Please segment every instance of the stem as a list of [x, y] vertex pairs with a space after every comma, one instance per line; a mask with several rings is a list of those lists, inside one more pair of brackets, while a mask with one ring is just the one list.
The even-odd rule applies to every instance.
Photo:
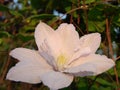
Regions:
[[[78, 13], [77, 24], [80, 24], [80, 15]], [[80, 0], [78, 0], [78, 7], [80, 7]]]
[[[110, 53], [110, 57], [115, 61], [114, 57], [113, 56], [113, 50], [111, 40], [110, 30], [109, 21], [107, 17], [106, 19], [106, 33], [108, 41], [109, 49]], [[119, 85], [118, 73], [117, 72], [116, 66], [114, 66], [114, 71], [116, 80], [116, 84]], [[119, 90], [119, 89], [118, 88], [118, 90]]]
[[[70, 23], [74, 22], [73, 21], [73, 14], [71, 12], [70, 19]], [[73, 9], [73, 5], [72, 3], [71, 9]]]
[[119, 56], [115, 59], [116, 62], [119, 58], [120, 60], [120, 56]]
[[64, 15], [60, 17], [51, 24], [51, 26], [56, 22], [60, 20], [61, 20], [61, 18], [68, 14], [81, 9], [87, 9], [89, 7], [85, 6], [83, 7], [81, 6], [76, 8], [75, 8], [65, 13]]
[[72, 23], [77, 27], [75, 28], [79, 28], [78, 29], [83, 36], [84, 34], [80, 27], [74, 22]]
[[[85, 20], [86, 29], [87, 34], [88, 32], [88, 18], [87, 9], [86, 8], [82, 9], [84, 10], [85, 18], [86, 22]], [[83, 0], [83, 7], [86, 7], [85, 0]]]
[[0, 84], [2, 84], [6, 75], [10, 62], [10, 57], [9, 55], [6, 63], [3, 68], [3, 72], [0, 79]]

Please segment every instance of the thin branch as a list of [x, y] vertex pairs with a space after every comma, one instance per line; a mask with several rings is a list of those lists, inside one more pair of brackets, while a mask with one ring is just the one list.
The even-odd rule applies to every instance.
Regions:
[[84, 34], [80, 27], [73, 21], [73, 23], [78, 29], [81, 33], [83, 36]]
[[4, 80], [6, 74], [10, 63], [10, 56], [8, 54], [8, 58], [6, 64], [4, 65], [2, 74], [0, 78], [0, 84], [2, 84]]
[[[88, 34], [88, 16], [87, 9], [86, 8], [82, 9], [84, 10], [85, 18], [86, 31]], [[85, 0], [83, 0], [83, 7], [86, 7]]]
[[[113, 54], [113, 50], [111, 40], [110, 30], [109, 21], [107, 17], [106, 20], [106, 33], [108, 41], [109, 49], [110, 53], [110, 57], [115, 61]], [[118, 74], [117, 71], [116, 66], [114, 66], [114, 71], [116, 78], [116, 82], [118, 86], [119, 84]], [[119, 89], [118, 88], [118, 90], [119, 90]]]
[[[78, 13], [77, 24], [80, 24], [80, 15]], [[80, 0], [78, 0], [78, 5], [76, 6], [80, 7]]]
[[54, 21], [51, 25], [51, 26], [56, 22], [60, 20], [62, 20], [60, 19], [66, 15], [78, 10], [83, 9], [87, 9], [89, 7], [87, 6], [83, 6], [85, 7], [81, 6], [76, 8], [75, 8], [67, 12], [62, 16], [58, 18], [56, 18], [58, 19]]
[[[74, 22], [73, 21], [73, 13], [71, 13], [70, 18], [70, 23]], [[73, 9], [73, 3], [71, 6], [71, 9]]]
[[119, 58], [120, 60], [120, 56], [119, 56], [115, 59], [116, 62]]

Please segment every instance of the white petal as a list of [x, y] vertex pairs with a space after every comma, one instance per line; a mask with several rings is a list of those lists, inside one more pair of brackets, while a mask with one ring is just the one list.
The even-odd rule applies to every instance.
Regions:
[[35, 32], [35, 39], [39, 50], [41, 55], [46, 59], [49, 63], [50, 64], [55, 66], [55, 62], [54, 61], [57, 57], [59, 55], [60, 51], [63, 46], [62, 47], [62, 42], [61, 41], [58, 33], [55, 33], [55, 32], [51, 27], [46, 24], [42, 22], [40, 22], [37, 26]]
[[73, 74], [77, 76], [87, 76], [96, 75], [104, 72], [113, 67], [115, 64], [113, 61], [113, 60], [110, 59], [103, 55], [100, 55], [93, 54], [83, 57], [81, 57], [77, 60], [71, 63], [65, 71], [66, 72], [72, 73]]
[[37, 44], [37, 45], [39, 49], [42, 43], [43, 43], [46, 38], [50, 38], [51, 36], [54, 32], [54, 31], [51, 27], [46, 24], [42, 22], [40, 22], [35, 29], [35, 40]]
[[60, 72], [50, 71], [52, 72], [45, 73], [44, 76], [43, 74], [41, 78], [42, 82], [50, 88], [53, 89], [58, 89], [66, 87], [70, 85], [73, 80], [73, 76], [72, 76], [65, 74], [64, 74]]
[[10, 54], [11, 56], [19, 60], [20, 61], [27, 61], [31, 63], [36, 63], [34, 64], [45, 66], [49, 68], [51, 67], [44, 59], [39, 53], [38, 51], [32, 50], [25, 48], [17, 48], [13, 50], [10, 52]]
[[76, 30], [75, 31], [75, 27], [71, 24], [64, 23], [60, 25], [56, 31], [57, 34], [58, 32], [63, 42], [65, 48], [66, 47], [68, 50], [66, 51], [71, 52], [72, 51], [73, 52], [79, 44], [79, 36]]
[[40, 83], [41, 82], [40, 78], [41, 80], [40, 75], [45, 73], [49, 71], [50, 71], [50, 69], [41, 67], [37, 65], [34, 64], [33, 66], [31, 63], [24, 61], [26, 62], [20, 62], [17, 64], [15, 65], [17, 66], [12, 67], [7, 74], [6, 79], [10, 80], [17, 81], [25, 82], [33, 84]]
[[81, 48], [90, 47], [92, 53], [95, 53], [99, 46], [101, 41], [101, 37], [99, 33], [93, 33], [91, 34], [85, 35], [80, 38], [80, 46]]
[[89, 55], [91, 52], [90, 47], [86, 47], [84, 48], [83, 48], [75, 52], [71, 58], [68, 63], [69, 64], [74, 61], [83, 56]]
[[53, 69], [52, 68], [49, 64], [48, 66], [47, 62], [39, 55], [40, 54], [36, 51], [23, 48], [17, 48], [13, 50], [10, 53], [10, 55], [19, 60], [21, 61], [17, 63], [16, 66], [12, 67], [9, 71], [6, 78], [10, 80], [19, 81], [31, 83], [37, 83], [41, 82], [40, 79], [40, 75], [45, 73], [46, 72]]

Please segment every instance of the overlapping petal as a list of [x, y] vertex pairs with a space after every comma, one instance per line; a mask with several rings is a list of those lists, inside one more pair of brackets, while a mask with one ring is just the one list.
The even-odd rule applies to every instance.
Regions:
[[79, 44], [76, 48], [76, 50], [73, 54], [72, 57], [69, 62], [70, 63], [75, 60], [82, 56], [84, 56], [88, 55], [92, 53], [95, 53], [99, 46], [100, 46], [101, 38], [100, 34], [98, 33], [91, 33], [93, 34], [89, 34], [82, 36], [78, 42], [79, 42]]
[[70, 85], [73, 80], [73, 76], [59, 72], [53, 71], [46, 73], [43, 75], [41, 77], [42, 82], [50, 88], [53, 89], [58, 89], [66, 87]]
[[80, 76], [87, 76], [96, 75], [102, 73], [106, 71], [115, 65], [114, 61], [110, 59], [103, 55], [91, 54], [90, 55], [83, 57], [81, 57], [77, 60], [72, 62], [65, 71], [65, 72], [75, 74], [73, 75]]
[[51, 27], [46, 24], [42, 22], [40, 22], [35, 29], [35, 35], [34, 33], [36, 43], [38, 47], [39, 50], [42, 43], [43, 43], [45, 39], [51, 38], [52, 34], [53, 36], [54, 31]]
[[47, 60], [49, 64], [56, 66], [56, 63], [54, 62], [59, 54], [62, 47], [63, 47], [62, 44], [61, 40], [58, 33], [55, 33], [55, 32], [51, 27], [46, 24], [42, 22], [40, 22], [37, 26], [35, 32], [35, 40], [37, 44], [40, 54]]
[[63, 49], [64, 47], [64, 51], [69, 57], [74, 53], [75, 49], [79, 46], [79, 37], [78, 33], [75, 29], [75, 27], [71, 24], [64, 23], [60, 25], [56, 31], [56, 34], [57, 32], [60, 36], [62, 40], [64, 46]]
[[71, 24], [64, 23], [60, 25], [56, 31], [57, 34], [58, 32], [63, 42], [64, 46], [65, 48], [66, 46], [66, 50], [67, 48], [69, 52], [72, 52], [71, 55], [73, 52], [79, 44], [79, 37], [78, 33], [75, 29], [75, 27]]
[[10, 80], [17, 81], [25, 82], [33, 84], [40, 83], [41, 81], [40, 75], [50, 70], [48, 69], [49, 70], [45, 69], [44, 71], [44, 68], [39, 67], [41, 66], [31, 65], [30, 66], [29, 62], [25, 63], [26, 62], [18, 62], [20, 63], [16, 64], [16, 66], [12, 67], [9, 71], [6, 78]]
[[23, 48], [17, 48], [13, 50], [10, 53], [11, 56], [21, 61], [19, 62], [15, 65], [15, 66], [10, 69], [8, 73], [6, 78], [10, 80], [19, 81], [31, 83], [37, 83], [41, 82], [40, 78], [40, 74], [41, 75], [47, 72], [52, 70], [52, 67], [49, 65], [47, 63], [39, 54], [38, 51], [31, 50]]
[[80, 46], [81, 48], [90, 47], [91, 51], [91, 53], [95, 53], [99, 46], [100, 46], [101, 38], [100, 34], [98, 33], [91, 33], [93, 34], [88, 34], [81, 37], [79, 43], [80, 41]]

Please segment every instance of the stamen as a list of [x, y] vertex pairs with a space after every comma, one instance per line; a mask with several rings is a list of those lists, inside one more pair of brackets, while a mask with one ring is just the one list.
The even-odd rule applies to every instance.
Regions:
[[58, 56], [57, 61], [58, 70], [63, 70], [65, 65], [67, 62], [67, 58], [62, 54]]

